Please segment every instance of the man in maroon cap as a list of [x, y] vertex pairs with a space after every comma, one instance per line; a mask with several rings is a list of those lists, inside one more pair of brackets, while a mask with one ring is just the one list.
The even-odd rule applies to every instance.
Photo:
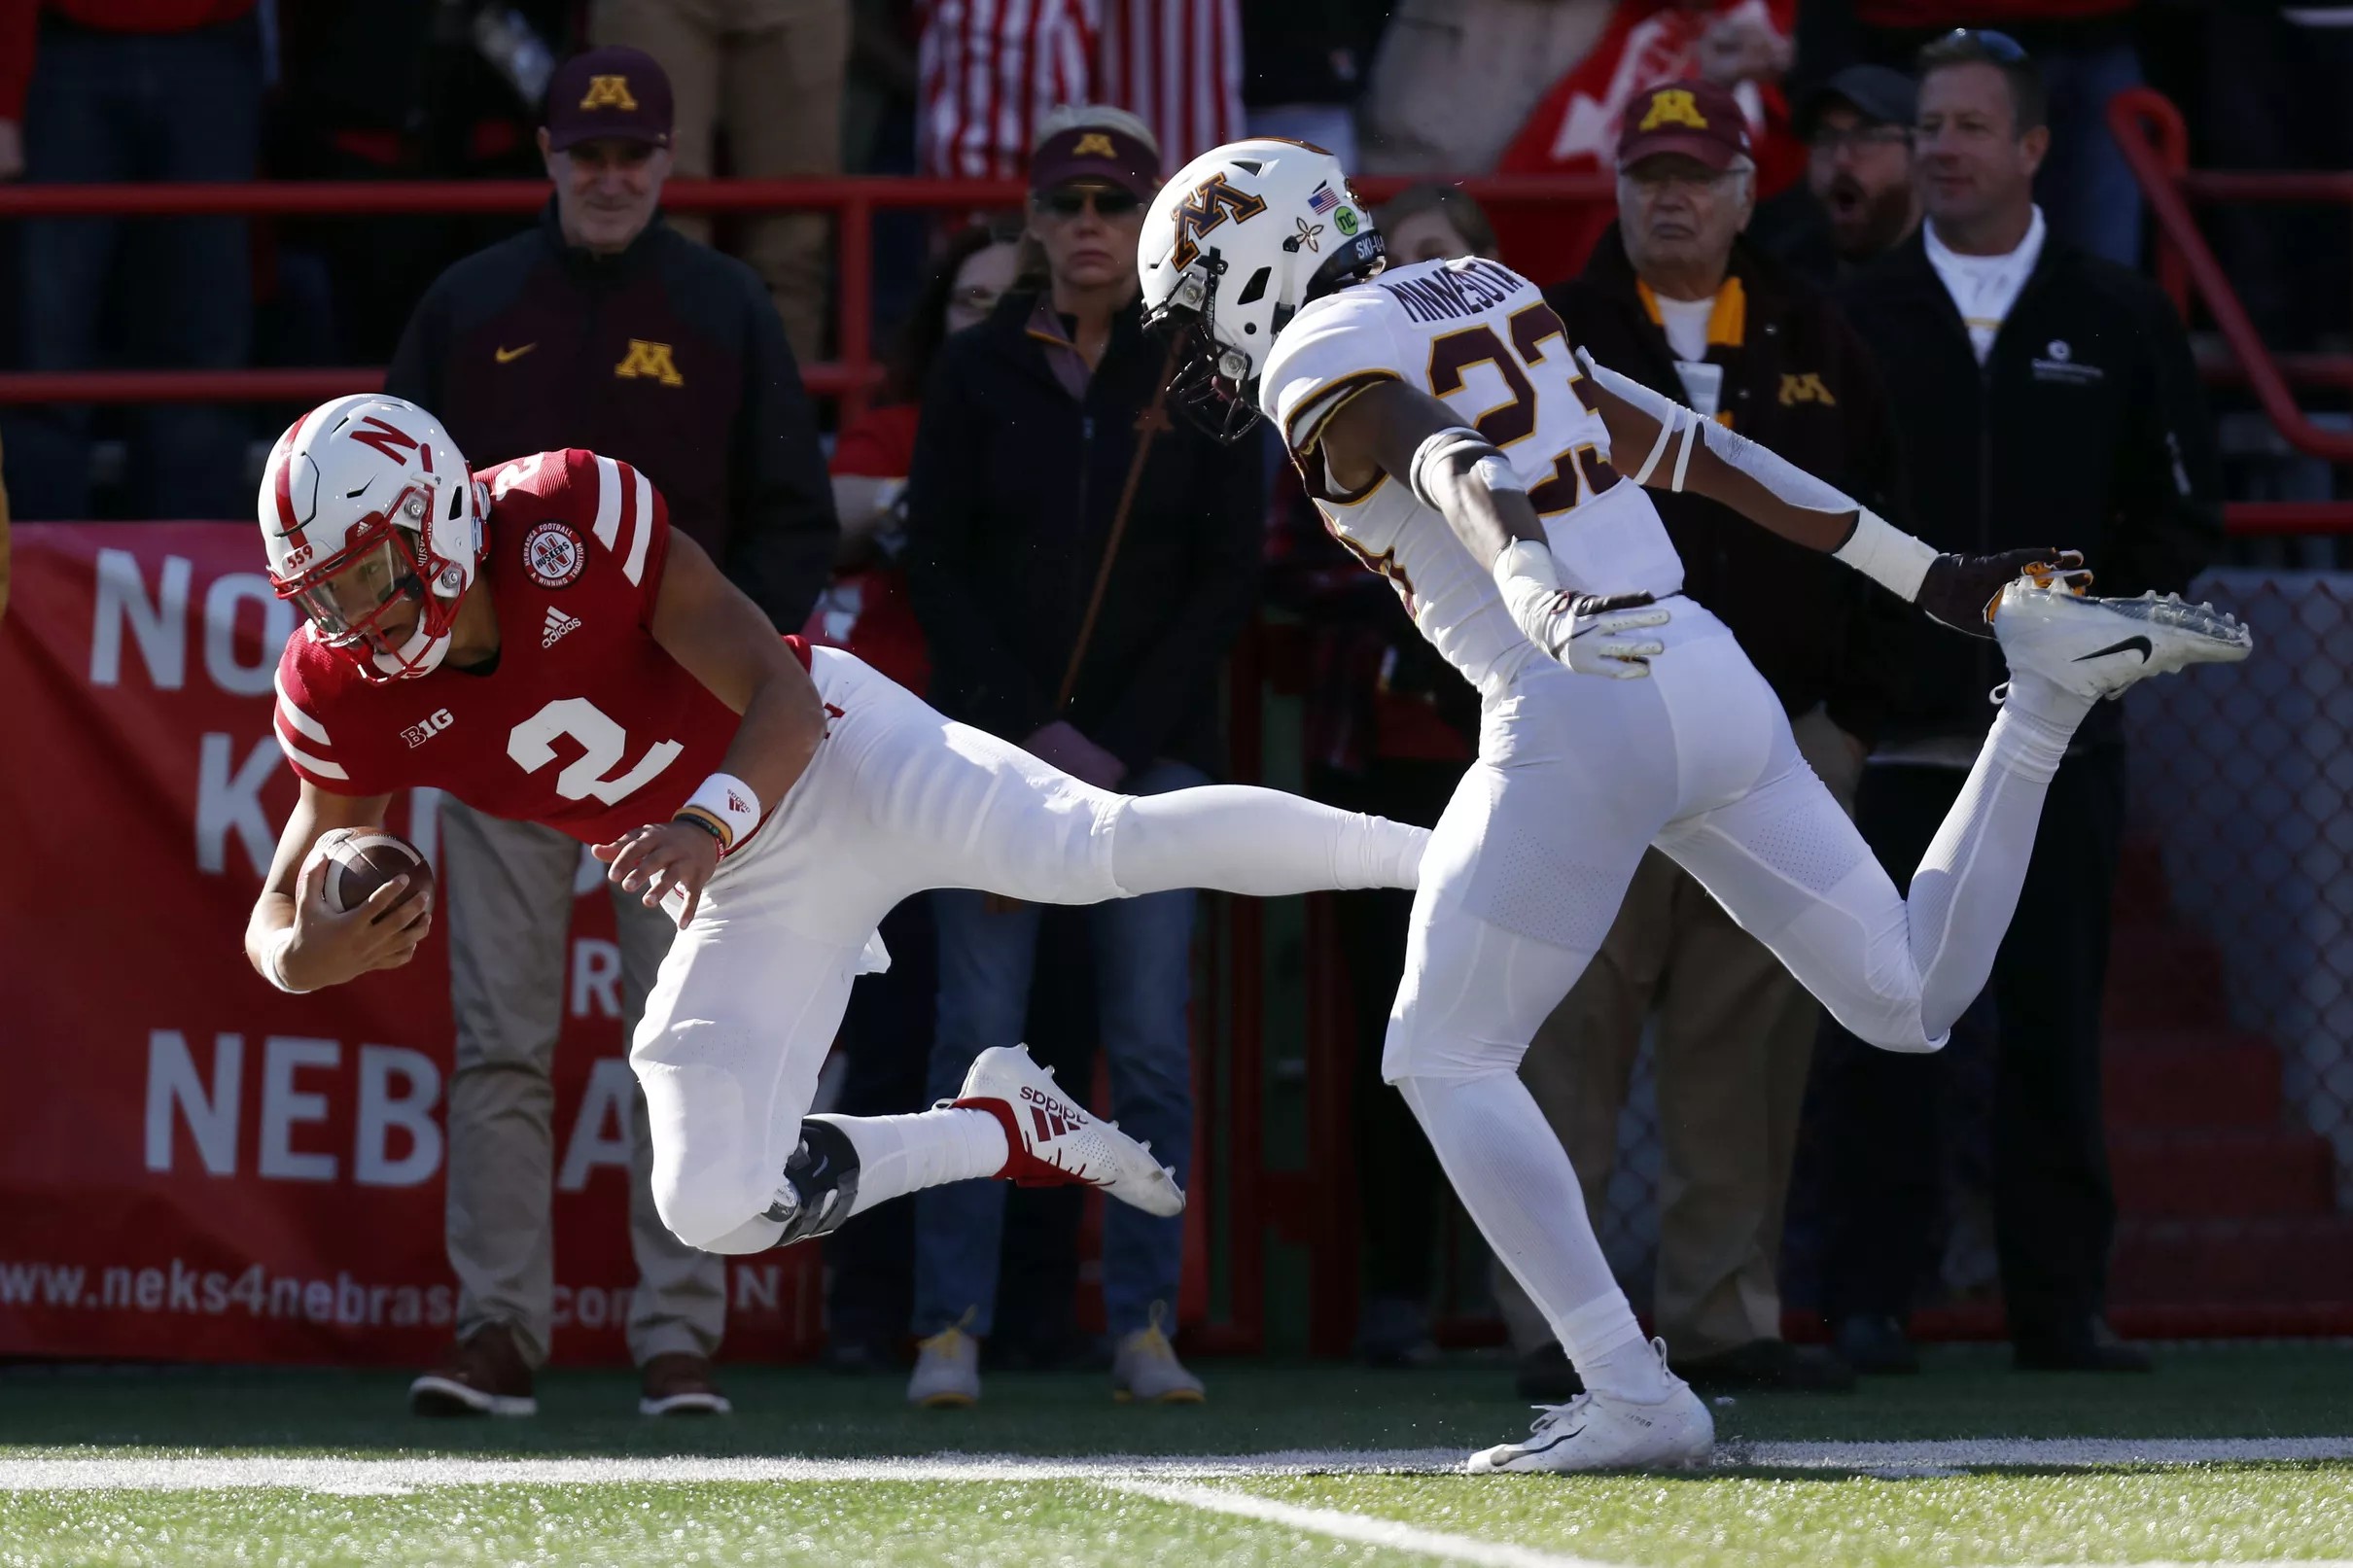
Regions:
[[[436, 282], [408, 320], [385, 387], [436, 413], [462, 450], [485, 467], [542, 451], [585, 448], [638, 469], [667, 499], [671, 523], [693, 538], [782, 630], [803, 625], [825, 579], [838, 532], [811, 408], [766, 287], [750, 268], [677, 232], [657, 210], [672, 161], [672, 89], [660, 65], [639, 50], [610, 47], [568, 59], [552, 76], [539, 141], [554, 189], [536, 227], [457, 262]], [[562, 1028], [578, 846], [551, 827], [489, 818], [449, 798], [439, 816], [457, 1039], [448, 1095], [447, 1245], [459, 1287], [455, 1342], [443, 1363], [412, 1385], [411, 1408], [424, 1414], [530, 1414], [534, 1369], [546, 1358], [554, 1318], [549, 1189], [557, 1182], [549, 1069]], [[724, 1411], [709, 1368], [725, 1321], [721, 1262], [677, 1242], [654, 1212], [642, 1094], [629, 1130], [632, 1252], [640, 1273], [625, 1326], [648, 1415]], [[615, 898], [622, 1032], [631, 1033], [675, 928], [660, 913]], [[574, 1187], [587, 1172], [569, 1157], [560, 1183]]]
[[[1617, 1146], [1617, 1124], [1647, 1018], [1654, 1009], [1661, 1175], [1654, 1316], [1687, 1380], [1700, 1391], [1852, 1386], [1852, 1372], [1823, 1350], [1791, 1346], [1780, 1338], [1777, 1258], [1799, 1110], [1821, 1011], [1812, 996], [1686, 872], [1655, 849], [1646, 852], [1597, 957], [1534, 1037], [1521, 1073], [1565, 1145], [1599, 1229]], [[1601, 362], [1883, 509], [1894, 487], [1892, 433], [1866, 348], [1827, 300], [1744, 241], [1754, 177], [1745, 117], [1725, 89], [1687, 80], [1653, 87], [1629, 105], [1618, 158], [1618, 216], [1578, 279], [1546, 291], [1570, 338]], [[1900, 605], [1853, 572], [1768, 534], [1716, 502], [1690, 492], [1651, 495], [1684, 566], [1684, 592], [1724, 621], [1782, 703], [1802, 755], [1849, 810], [1865, 747], [1886, 699], [1871, 679]], [[1497, 1294], [1524, 1352], [1523, 1384], [1529, 1397], [1559, 1398], [1571, 1373], [1541, 1317], [1505, 1272], [1497, 1271]]]

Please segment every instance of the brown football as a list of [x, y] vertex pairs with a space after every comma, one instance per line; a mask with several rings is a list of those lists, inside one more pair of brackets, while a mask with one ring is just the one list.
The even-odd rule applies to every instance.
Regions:
[[431, 900], [435, 880], [430, 861], [409, 842], [382, 828], [338, 828], [322, 835], [312, 850], [312, 857], [330, 861], [323, 895], [330, 911], [343, 913], [361, 905], [380, 887], [397, 876], [407, 874], [410, 883], [391, 910], [402, 910], [420, 895]]

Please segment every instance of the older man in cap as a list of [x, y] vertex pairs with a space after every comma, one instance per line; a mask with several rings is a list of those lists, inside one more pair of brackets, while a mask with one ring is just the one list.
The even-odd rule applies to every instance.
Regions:
[[[1782, 1341], [1776, 1263], [1799, 1113], [1821, 1009], [1777, 959], [1669, 857], [1646, 853], [1598, 956], [1536, 1035], [1520, 1070], [1566, 1146], [1598, 1224], [1615, 1155], [1617, 1123], [1647, 1020], [1654, 1014], [1662, 1170], [1654, 1317], [1684, 1376], [1699, 1390], [1851, 1387], [1852, 1373], [1832, 1355]], [[1743, 242], [1754, 182], [1746, 121], [1729, 91], [1689, 80], [1648, 89], [1630, 105], [1618, 156], [1618, 217], [1578, 279], [1546, 292], [1571, 338], [1601, 362], [1883, 508], [1894, 486], [1892, 434], [1869, 352], [1826, 298]], [[1841, 802], [1849, 802], [1886, 694], [1874, 684], [1875, 647], [1904, 611], [1890, 594], [1697, 494], [1653, 495], [1685, 568], [1684, 593], [1722, 618], [1783, 704], [1802, 754]], [[1524, 1350], [1523, 1378], [1530, 1397], [1564, 1398], [1565, 1361], [1542, 1353], [1553, 1335], [1501, 1270], [1497, 1289]]]
[[[670, 229], [657, 207], [671, 164], [671, 88], [659, 65], [636, 49], [611, 48], [577, 55], [553, 74], [539, 141], [555, 191], [536, 227], [455, 263], [429, 291], [407, 324], [385, 387], [434, 411], [480, 468], [545, 450], [581, 447], [632, 464], [661, 490], [674, 526], [693, 537], [781, 629], [798, 629], [824, 584], [838, 532], [810, 405], [766, 288], [750, 268]], [[553, 829], [492, 819], [448, 800], [439, 819], [457, 1038], [448, 1097], [447, 1247], [459, 1286], [456, 1342], [444, 1363], [412, 1384], [411, 1408], [424, 1414], [531, 1414], [533, 1369], [546, 1358], [553, 1317], [551, 1063], [562, 1022], [578, 845]], [[720, 1260], [681, 1246], [653, 1211], [642, 1094], [630, 1124], [631, 1237], [639, 1277], [626, 1327], [647, 1415], [725, 1411], [709, 1370], [725, 1318]], [[615, 897], [624, 1037], [632, 1030], [673, 930], [666, 916]]]
[[1917, 88], [1910, 76], [1885, 66], [1859, 63], [1839, 72], [1799, 101], [1795, 127], [1809, 151], [1806, 182], [1761, 205], [1749, 237], [1761, 249], [1814, 283], [1828, 287], [1903, 243], [1919, 226], [1923, 208], [1914, 173], [1913, 125], [1916, 114]]

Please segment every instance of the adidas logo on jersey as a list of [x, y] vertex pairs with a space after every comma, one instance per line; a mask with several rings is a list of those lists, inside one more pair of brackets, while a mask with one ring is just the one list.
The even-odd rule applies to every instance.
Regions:
[[543, 648], [551, 647], [556, 642], [583, 624], [579, 618], [565, 613], [552, 606], [547, 609], [544, 625], [542, 643]]

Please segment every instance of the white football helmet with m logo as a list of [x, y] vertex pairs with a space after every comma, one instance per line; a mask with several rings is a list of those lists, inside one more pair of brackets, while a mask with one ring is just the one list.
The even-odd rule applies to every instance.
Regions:
[[1168, 181], [1149, 207], [1138, 247], [1142, 299], [1149, 331], [1178, 336], [1180, 363], [1171, 389], [1181, 406], [1214, 436], [1231, 442], [1249, 430], [1258, 418], [1252, 385], [1269, 359], [1277, 333], [1312, 299], [1378, 273], [1386, 262], [1383, 243], [1335, 157], [1309, 144], [1279, 138], [1255, 138], [1221, 146], [1192, 160]]

